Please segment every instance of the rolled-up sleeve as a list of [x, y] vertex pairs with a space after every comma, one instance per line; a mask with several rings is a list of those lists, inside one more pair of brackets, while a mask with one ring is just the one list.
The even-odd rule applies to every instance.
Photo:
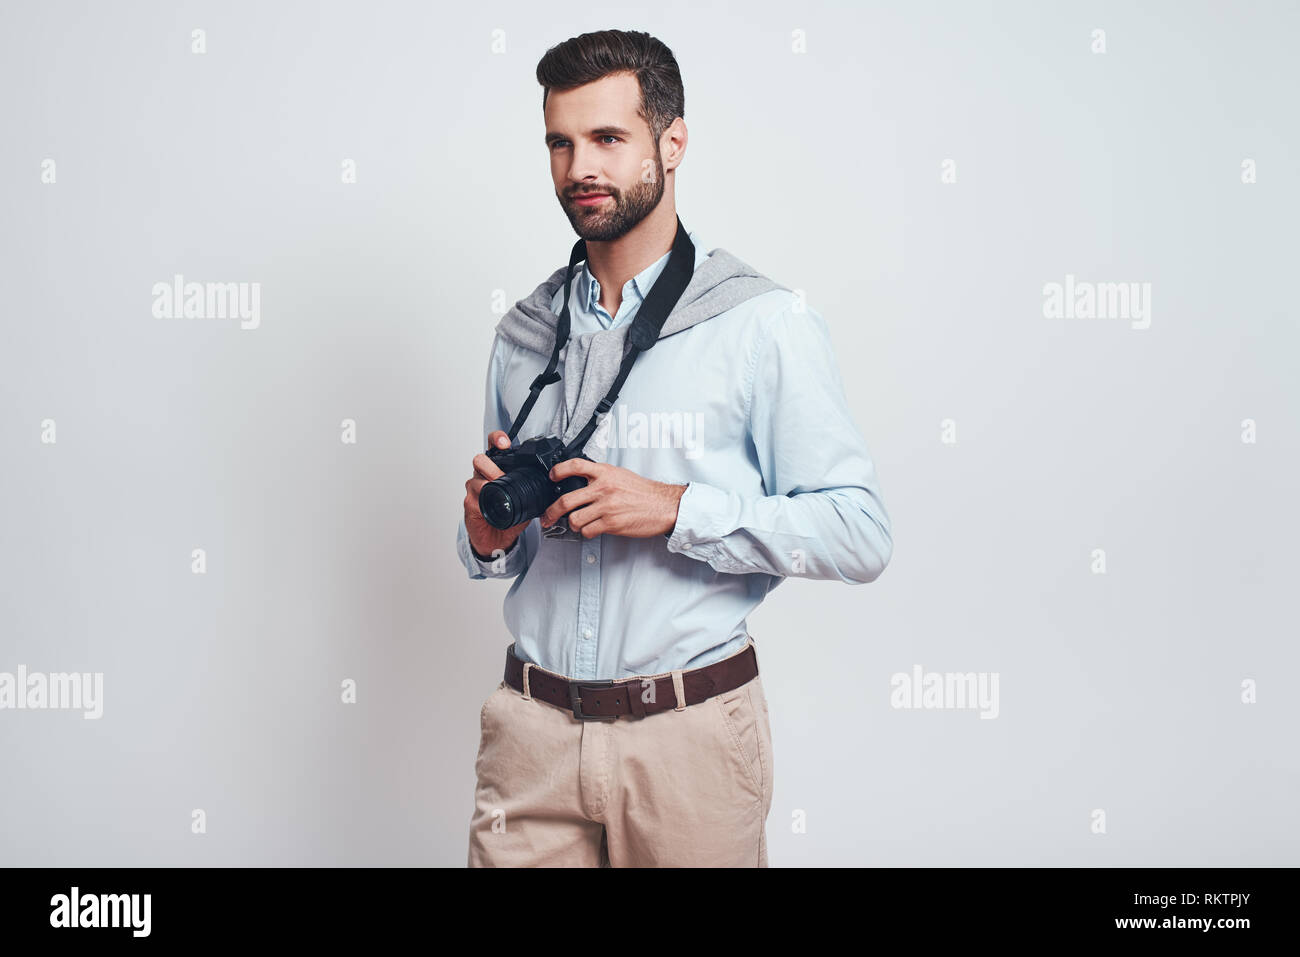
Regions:
[[815, 310], [790, 307], [775, 319], [758, 344], [747, 398], [749, 434], [766, 496], [744, 496], [723, 487], [691, 481], [680, 499], [677, 521], [668, 539], [668, 550], [703, 561], [719, 571], [736, 574], [763, 572], [777, 576], [835, 580], [856, 584], [872, 582], [880, 576], [892, 556], [892, 529], [869, 450], [849, 411], [825, 320]]

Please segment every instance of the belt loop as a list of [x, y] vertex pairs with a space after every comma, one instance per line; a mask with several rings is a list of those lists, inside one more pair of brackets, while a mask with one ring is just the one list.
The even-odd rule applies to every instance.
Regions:
[[682, 676], [683, 672], [680, 668], [671, 672], [676, 700], [675, 711], [683, 711], [687, 705]]
[[531, 700], [529, 680], [529, 671], [532, 666], [530, 662], [523, 663], [522, 682], [522, 696], [524, 700]]

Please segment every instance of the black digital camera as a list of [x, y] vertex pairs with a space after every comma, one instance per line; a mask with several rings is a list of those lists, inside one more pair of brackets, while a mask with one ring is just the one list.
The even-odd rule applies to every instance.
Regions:
[[[479, 491], [479, 508], [485, 520], [496, 529], [508, 529], [539, 516], [561, 495], [586, 486], [587, 478], [580, 476], [572, 476], [557, 483], [549, 478], [550, 469], [559, 462], [574, 458], [592, 460], [582, 453], [565, 454], [565, 444], [556, 436], [536, 436], [508, 449], [490, 449], [485, 453], [505, 474], [484, 484]], [[562, 520], [563, 525], [567, 530], [567, 521]]]

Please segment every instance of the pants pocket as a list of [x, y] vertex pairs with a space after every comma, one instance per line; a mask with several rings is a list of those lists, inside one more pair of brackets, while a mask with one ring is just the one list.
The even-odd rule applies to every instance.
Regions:
[[751, 689], [756, 679], [739, 688], [713, 697], [731, 745], [731, 751], [756, 795], [766, 808], [770, 801], [770, 777], [766, 767], [770, 764], [767, 753], [770, 747], [764, 744], [766, 717], [758, 712]]
[[482, 704], [480, 712], [480, 740], [475, 765], [477, 769], [482, 760], [485, 749], [488, 745], [491, 735], [490, 720], [495, 709], [499, 703], [499, 699], [507, 690], [506, 682], [502, 680], [498, 685], [487, 697]]
[[485, 719], [487, 715], [489, 707], [507, 686], [503, 678], [499, 683], [487, 697], [484, 701], [480, 713], [481, 721]]
[[771, 728], [768, 707], [760, 676], [756, 676], [749, 686], [749, 693], [751, 700], [756, 706], [755, 710], [757, 723], [759, 747], [758, 751], [763, 782], [764, 815], [770, 810], [774, 788], [774, 766]]

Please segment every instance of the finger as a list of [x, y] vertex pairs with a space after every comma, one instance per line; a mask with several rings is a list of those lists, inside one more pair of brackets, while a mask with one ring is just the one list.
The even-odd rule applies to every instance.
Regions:
[[611, 525], [605, 518], [598, 518], [594, 520], [582, 525], [578, 530], [584, 538], [591, 539], [608, 531]]
[[488, 438], [489, 447], [496, 448], [509, 448], [511, 443], [509, 436], [505, 431], [497, 429], [491, 432]]
[[499, 477], [504, 474], [500, 468], [484, 453], [478, 453], [474, 458], [472, 462], [476, 475], [487, 480], [491, 480]]
[[551, 480], [557, 481], [575, 475], [581, 475], [593, 479], [599, 476], [603, 470], [609, 467], [607, 463], [601, 463], [579, 458], [572, 458], [556, 464], [550, 471]]
[[600, 502], [594, 502], [586, 506], [573, 510], [567, 514], [567, 522], [570, 529], [574, 531], [579, 531], [585, 526], [601, 518], [604, 512], [604, 505]]
[[466, 495], [464, 502], [464, 506], [467, 522], [471, 520], [486, 523], [486, 519], [481, 510], [480, 497], [476, 494], [472, 493]]
[[542, 527], [546, 527], [552, 524], [562, 516], [581, 506], [589, 504], [597, 498], [600, 492], [589, 485], [582, 488], [565, 493], [555, 500], [541, 516]]

